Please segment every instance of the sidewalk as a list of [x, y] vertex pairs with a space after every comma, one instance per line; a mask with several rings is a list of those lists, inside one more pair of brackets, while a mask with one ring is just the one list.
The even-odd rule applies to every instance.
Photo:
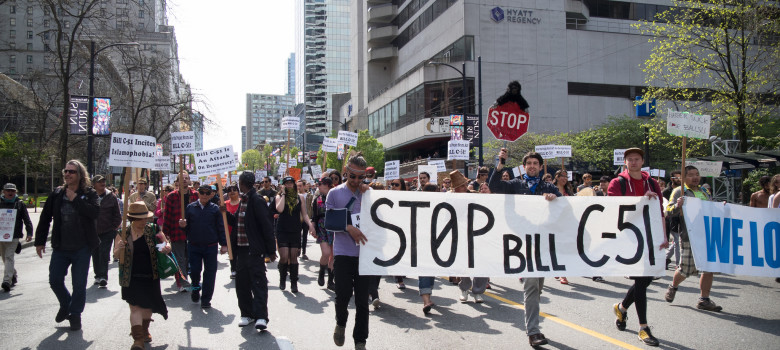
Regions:
[[[28, 212], [33, 225], [33, 235], [37, 229], [41, 213], [43, 208], [39, 207], [37, 211], [33, 208], [28, 208]], [[33, 237], [33, 241], [29, 242], [25, 242], [23, 237], [22, 240], [22, 247], [25, 248], [32, 247], [34, 244], [34, 235]], [[49, 234], [48, 240], [50, 241], [51, 237]], [[25, 232], [25, 238], [26, 236], [26, 230]]]

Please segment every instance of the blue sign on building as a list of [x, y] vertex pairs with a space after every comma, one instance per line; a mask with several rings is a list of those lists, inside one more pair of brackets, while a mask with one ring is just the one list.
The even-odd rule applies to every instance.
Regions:
[[[652, 101], [647, 103], [636, 105], [636, 117], [656, 117], [656, 101], [654, 98]], [[636, 96], [634, 100], [638, 102], [644, 98], [641, 96]]]

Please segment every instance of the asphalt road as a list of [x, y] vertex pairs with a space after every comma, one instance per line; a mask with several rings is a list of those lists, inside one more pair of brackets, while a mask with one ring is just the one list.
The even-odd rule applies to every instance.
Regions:
[[[333, 293], [316, 284], [317, 261], [302, 261], [299, 294], [279, 290], [276, 263], [268, 264], [270, 321], [268, 332], [258, 332], [250, 327], [237, 327], [239, 313], [226, 255], [220, 257], [213, 308], [205, 311], [190, 301], [189, 293], [176, 293], [172, 278], [162, 281], [163, 295], [169, 310], [168, 321], [157, 315], [150, 329], [154, 339], [150, 349], [338, 349], [331, 340], [335, 323]], [[523, 319], [521, 284], [514, 278], [494, 279], [483, 304], [461, 303], [457, 300], [460, 290], [443, 279], [437, 279], [432, 298], [437, 305], [429, 316], [424, 316], [414, 277], [407, 278], [407, 290], [397, 290], [392, 278], [386, 277], [380, 286], [381, 307], [371, 311], [368, 349], [529, 349]], [[672, 277], [669, 270], [666, 277], [653, 283], [648, 292], [649, 322], [663, 349], [780, 349], [780, 284], [771, 279], [725, 275], [716, 276], [711, 298], [725, 309], [720, 314], [697, 310], [698, 279], [687, 280], [681, 285], [673, 305], [663, 301], [663, 294]], [[58, 305], [48, 285], [49, 252], [39, 260], [33, 247], [28, 247], [15, 257], [20, 283], [8, 293], [0, 292], [0, 349], [126, 349], [133, 343], [129, 335], [129, 308], [121, 298], [117, 278], [117, 263], [110, 264], [108, 289], [100, 289], [89, 283], [82, 331], [68, 331], [68, 321], [58, 324], [53, 321]], [[611, 306], [622, 298], [632, 281], [619, 277], [609, 277], [605, 283], [597, 283], [583, 277], [570, 277], [571, 285], [562, 285], [553, 279], [547, 279], [542, 296], [542, 331], [551, 341], [547, 349], [633, 349], [646, 347], [635, 337], [638, 327], [635, 310], [630, 308], [627, 331], [616, 330]], [[352, 348], [351, 335], [354, 311], [351, 306], [345, 348]], [[308, 251], [310, 259], [318, 259], [319, 248], [310, 240]], [[30, 213], [36, 226], [38, 215]]]

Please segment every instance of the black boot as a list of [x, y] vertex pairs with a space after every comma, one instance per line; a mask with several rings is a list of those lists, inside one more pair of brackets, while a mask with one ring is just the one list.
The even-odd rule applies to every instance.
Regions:
[[291, 292], [296, 293], [298, 293], [298, 289], [297, 284], [298, 278], [299, 264], [291, 264], [293, 265], [289, 265], [290, 274], [291, 288]]
[[280, 273], [279, 288], [281, 290], [285, 290], [286, 286], [286, 280], [288, 268], [289, 264], [285, 264], [279, 263], [278, 265], [279, 275]]
[[320, 265], [320, 267], [318, 275], [318, 284], [319, 286], [323, 286], [325, 285], [325, 281], [324, 276], [325, 278], [325, 272], [327, 268], [327, 265]]
[[330, 268], [326, 271], [328, 272], [328, 276], [327, 289], [329, 289], [333, 291], [335, 291], [334, 274], [333, 269], [330, 269]]

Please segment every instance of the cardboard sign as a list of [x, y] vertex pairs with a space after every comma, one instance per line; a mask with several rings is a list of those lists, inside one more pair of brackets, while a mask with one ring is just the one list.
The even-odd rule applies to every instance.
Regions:
[[699, 171], [700, 177], [719, 177], [721, 173], [722, 169], [723, 161], [686, 161], [686, 166], [692, 165], [696, 167]]
[[699, 115], [691, 113], [674, 111], [669, 108], [667, 116], [667, 132], [672, 135], [689, 137], [691, 138], [708, 139], [710, 135], [711, 116], [707, 115]]
[[296, 158], [292, 157], [289, 160], [288, 166], [291, 167], [296, 167], [298, 164], [298, 162]]
[[432, 161], [428, 161], [428, 165], [433, 165], [437, 166], [437, 171], [440, 172], [446, 172], [447, 169], [446, 168], [445, 161], [443, 160], [430, 160]]
[[312, 165], [311, 167], [310, 165], [311, 174], [314, 179], [319, 179], [322, 177], [322, 173], [321, 166], [319, 165]]
[[13, 240], [14, 231], [15, 227], [17, 211], [16, 209], [0, 209], [0, 242], [9, 242]]
[[168, 182], [168, 184], [173, 185], [176, 180], [178, 179], [178, 174], [176, 173], [172, 173], [174, 174], [169, 174], [167, 178]]
[[342, 130], [338, 131], [338, 137], [337, 142], [345, 145], [355, 147], [357, 146], [358, 134], [353, 132], [345, 131]]
[[200, 182], [200, 176], [196, 174], [189, 174], [190, 183], [191, 182]]
[[156, 154], [156, 141], [154, 137], [142, 135], [138, 135], [118, 133], [111, 134], [111, 143], [108, 164], [110, 166], [146, 168], [152, 168], [155, 166]]
[[625, 165], [624, 154], [625, 150], [627, 149], [614, 149], [613, 152], [613, 165]]
[[643, 172], [647, 172], [649, 173], [651, 169], [650, 167], [642, 167], [640, 170]]
[[526, 174], [526, 172], [523, 165], [520, 165], [520, 166], [513, 168], [512, 169], [514, 177], [517, 178], [525, 174]]
[[302, 174], [302, 178], [306, 183], [311, 184], [309, 183], [314, 183], [313, 179], [311, 175], [307, 173], [304, 173]]
[[430, 179], [429, 183], [437, 184], [437, 167], [434, 165], [418, 165], [418, 179], [420, 173], [425, 172], [429, 174], [430, 175]]
[[297, 117], [287, 116], [289, 117], [283, 117], [281, 123], [281, 130], [299, 130], [300, 128], [300, 119]]
[[195, 153], [195, 162], [197, 173], [201, 175], [205, 175], [220, 174], [224, 172], [228, 172], [234, 170], [236, 166], [232, 145], [224, 147], [201, 151]]
[[186, 132], [171, 132], [171, 154], [177, 155], [182, 154], [191, 154], [195, 152], [195, 134], [191, 130]]
[[338, 139], [334, 138], [327, 138], [327, 137], [323, 139], [322, 147], [322, 151], [325, 152], [336, 152], [337, 150], [338, 143]]
[[568, 158], [572, 157], [572, 149], [570, 145], [554, 145], [553, 147], [555, 156], [558, 157], [564, 157]]
[[394, 180], [400, 178], [400, 161], [398, 160], [391, 161], [385, 162], [384, 172], [384, 176], [386, 180]]
[[168, 156], [156, 156], [154, 166], [151, 170], [158, 171], [170, 171], [171, 167], [170, 162], [170, 157]]
[[469, 141], [455, 140], [451, 140], [453, 141], [448, 141], [448, 155], [447, 160], [469, 160], [469, 145], [470, 145]]

